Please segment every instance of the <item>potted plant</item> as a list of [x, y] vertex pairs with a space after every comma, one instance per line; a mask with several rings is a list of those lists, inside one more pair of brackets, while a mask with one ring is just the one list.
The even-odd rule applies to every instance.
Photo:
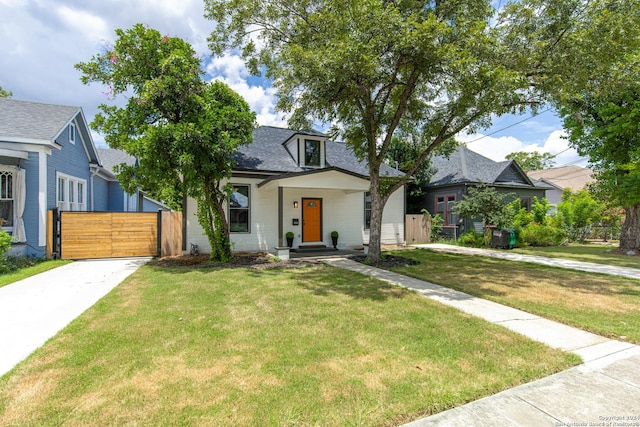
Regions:
[[339, 233], [335, 230], [331, 232], [331, 237], [333, 246], [337, 251], [337, 244]]
[[288, 231], [285, 236], [287, 241], [287, 245], [291, 248], [293, 244], [294, 234], [295, 233]]

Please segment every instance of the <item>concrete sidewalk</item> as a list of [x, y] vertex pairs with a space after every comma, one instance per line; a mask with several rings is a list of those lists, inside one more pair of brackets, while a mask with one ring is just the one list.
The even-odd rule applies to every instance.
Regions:
[[405, 427], [446, 426], [521, 426], [608, 425], [613, 426], [615, 422], [630, 422], [640, 427], [640, 347], [625, 342], [612, 340], [486, 300], [457, 291], [343, 258], [328, 258], [323, 261], [330, 265], [355, 271], [397, 285], [411, 289], [427, 297], [502, 326], [558, 349], [572, 352], [582, 357], [584, 363], [577, 367], [537, 381], [529, 383], [439, 414], [410, 423]]
[[0, 376], [6, 374], [18, 363], [23, 360], [73, 320], [94, 304], [143, 264], [150, 258], [133, 258], [131, 259], [110, 259], [77, 261], [8, 285], [0, 288]]
[[491, 250], [436, 243], [422, 244], [410, 245], [413, 247], [430, 249], [435, 251], [483, 256], [504, 259], [515, 261], [535, 263], [550, 266], [590, 272], [615, 275], [638, 279], [640, 279], [640, 268], [619, 267], [601, 264], [577, 261], [539, 256], [520, 254], [503, 250]]

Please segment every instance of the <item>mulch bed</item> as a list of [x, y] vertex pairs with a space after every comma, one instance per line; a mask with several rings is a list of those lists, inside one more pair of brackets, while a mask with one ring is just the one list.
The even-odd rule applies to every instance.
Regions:
[[[256, 269], [287, 268], [297, 268], [312, 264], [316, 264], [320, 262], [316, 259], [291, 259], [287, 261], [279, 260], [271, 255], [264, 253], [237, 253], [233, 260], [226, 263], [218, 263], [210, 261], [209, 254], [187, 255], [163, 258], [155, 261], [154, 264], [160, 267], [172, 268], [177, 267], [200, 268], [251, 268]], [[386, 269], [393, 267], [397, 267], [417, 264], [417, 261], [405, 257], [386, 255], [379, 262], [373, 263], [366, 262], [366, 264], [375, 267]], [[349, 257], [358, 262], [365, 263], [366, 258], [363, 254]]]
[[219, 263], [211, 261], [208, 254], [187, 255], [163, 258], [155, 261], [155, 266], [172, 268], [177, 267], [200, 268], [245, 268], [262, 269], [279, 268], [283, 267], [288, 268], [296, 268], [316, 262], [317, 261], [304, 259], [283, 261], [276, 258], [269, 254], [263, 253], [238, 253], [231, 261], [224, 263]]

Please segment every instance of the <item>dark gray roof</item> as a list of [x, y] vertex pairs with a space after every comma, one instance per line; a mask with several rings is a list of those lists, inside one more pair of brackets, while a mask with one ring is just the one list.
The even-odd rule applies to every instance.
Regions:
[[469, 183], [486, 183], [490, 184], [517, 187], [534, 187], [543, 188], [547, 186], [538, 185], [530, 180], [514, 160], [496, 162], [473, 151], [464, 146], [459, 146], [448, 158], [444, 156], [433, 156], [431, 163], [436, 172], [432, 177], [428, 186], [431, 187]]
[[69, 122], [81, 111], [80, 107], [49, 104], [3, 98], [0, 98], [0, 137], [19, 138], [53, 141]]
[[[266, 126], [261, 126], [253, 131], [253, 143], [240, 147], [236, 156], [236, 170], [257, 171], [280, 173], [304, 172], [311, 169], [299, 166], [283, 144], [295, 135], [307, 135], [327, 137], [318, 131], [302, 131]], [[369, 176], [369, 170], [366, 162], [358, 160], [351, 150], [345, 143], [326, 140], [326, 166], [341, 169], [364, 176]], [[383, 164], [381, 168], [381, 176], [402, 176], [401, 172]]]

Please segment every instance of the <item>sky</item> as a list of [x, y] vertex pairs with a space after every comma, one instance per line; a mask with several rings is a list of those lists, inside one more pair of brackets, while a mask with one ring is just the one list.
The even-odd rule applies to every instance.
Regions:
[[[203, 0], [0, 0], [0, 87], [13, 93], [15, 99], [82, 107], [88, 122], [92, 121], [100, 104], [111, 102], [100, 84], [83, 85], [74, 64], [88, 61], [108, 43], [115, 41], [115, 28], [127, 29], [138, 23], [142, 23], [167, 35], [181, 38], [190, 43], [202, 59], [207, 79], [217, 79], [225, 82], [245, 99], [256, 113], [258, 125], [287, 127], [286, 118], [274, 109], [276, 92], [269, 81], [250, 76], [241, 58], [230, 53], [222, 57], [211, 58], [206, 39], [214, 24], [203, 17]], [[564, 133], [560, 119], [550, 110], [533, 117], [529, 114], [518, 116], [509, 115], [495, 118], [491, 127], [472, 135], [461, 134], [456, 137], [474, 151], [496, 161], [502, 161], [508, 153], [517, 151], [546, 152], [556, 155], [556, 166], [574, 165], [586, 166], [586, 162], [562, 137]], [[105, 148], [104, 138], [93, 132], [94, 143]]]

